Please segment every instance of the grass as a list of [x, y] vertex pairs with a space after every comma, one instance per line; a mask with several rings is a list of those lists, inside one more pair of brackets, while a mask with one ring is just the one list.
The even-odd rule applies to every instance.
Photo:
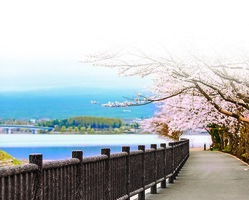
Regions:
[[4, 165], [2, 166], [8, 165], [6, 166], [13, 165], [18, 165], [22, 164], [21, 162], [13, 157], [9, 154], [1, 150], [0, 151], [0, 166]]
[[229, 145], [227, 145], [223, 150], [222, 148], [222, 152], [224, 152], [229, 153], [230, 151]]
[[217, 147], [212, 149], [214, 150], [212, 151], [219, 151], [219, 148]]

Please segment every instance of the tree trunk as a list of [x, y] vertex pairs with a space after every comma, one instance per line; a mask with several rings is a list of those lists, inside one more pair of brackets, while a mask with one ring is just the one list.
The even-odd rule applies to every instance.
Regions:
[[249, 163], [249, 125], [247, 124], [245, 124], [245, 157], [244, 157], [246, 162]]

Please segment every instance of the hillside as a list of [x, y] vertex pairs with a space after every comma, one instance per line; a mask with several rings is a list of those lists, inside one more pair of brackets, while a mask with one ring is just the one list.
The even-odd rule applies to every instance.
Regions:
[[21, 164], [21, 162], [13, 157], [7, 153], [1, 150], [0, 151], [0, 167], [8, 166], [12, 166]]

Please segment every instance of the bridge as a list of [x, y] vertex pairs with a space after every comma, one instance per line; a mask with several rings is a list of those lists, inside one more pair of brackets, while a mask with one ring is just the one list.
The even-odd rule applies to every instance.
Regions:
[[4, 124], [0, 124], [0, 128], [5, 130], [6, 135], [7, 134], [11, 134], [12, 132], [12, 130], [26, 129], [30, 130], [33, 134], [35, 134], [40, 130], [45, 131], [47, 131], [45, 132], [50, 131], [54, 129], [50, 127], [32, 126], [34, 125], [14, 125]]

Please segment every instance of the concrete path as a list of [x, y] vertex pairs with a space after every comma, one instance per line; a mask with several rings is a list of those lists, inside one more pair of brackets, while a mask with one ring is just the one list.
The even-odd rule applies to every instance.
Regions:
[[168, 184], [166, 189], [158, 189], [158, 194], [146, 194], [146, 200], [215, 200], [249, 200], [249, 166], [243, 163], [237, 159], [227, 154], [222, 153], [218, 152], [204, 151], [195, 151], [190, 153], [190, 157], [176, 179], [174, 184]]

